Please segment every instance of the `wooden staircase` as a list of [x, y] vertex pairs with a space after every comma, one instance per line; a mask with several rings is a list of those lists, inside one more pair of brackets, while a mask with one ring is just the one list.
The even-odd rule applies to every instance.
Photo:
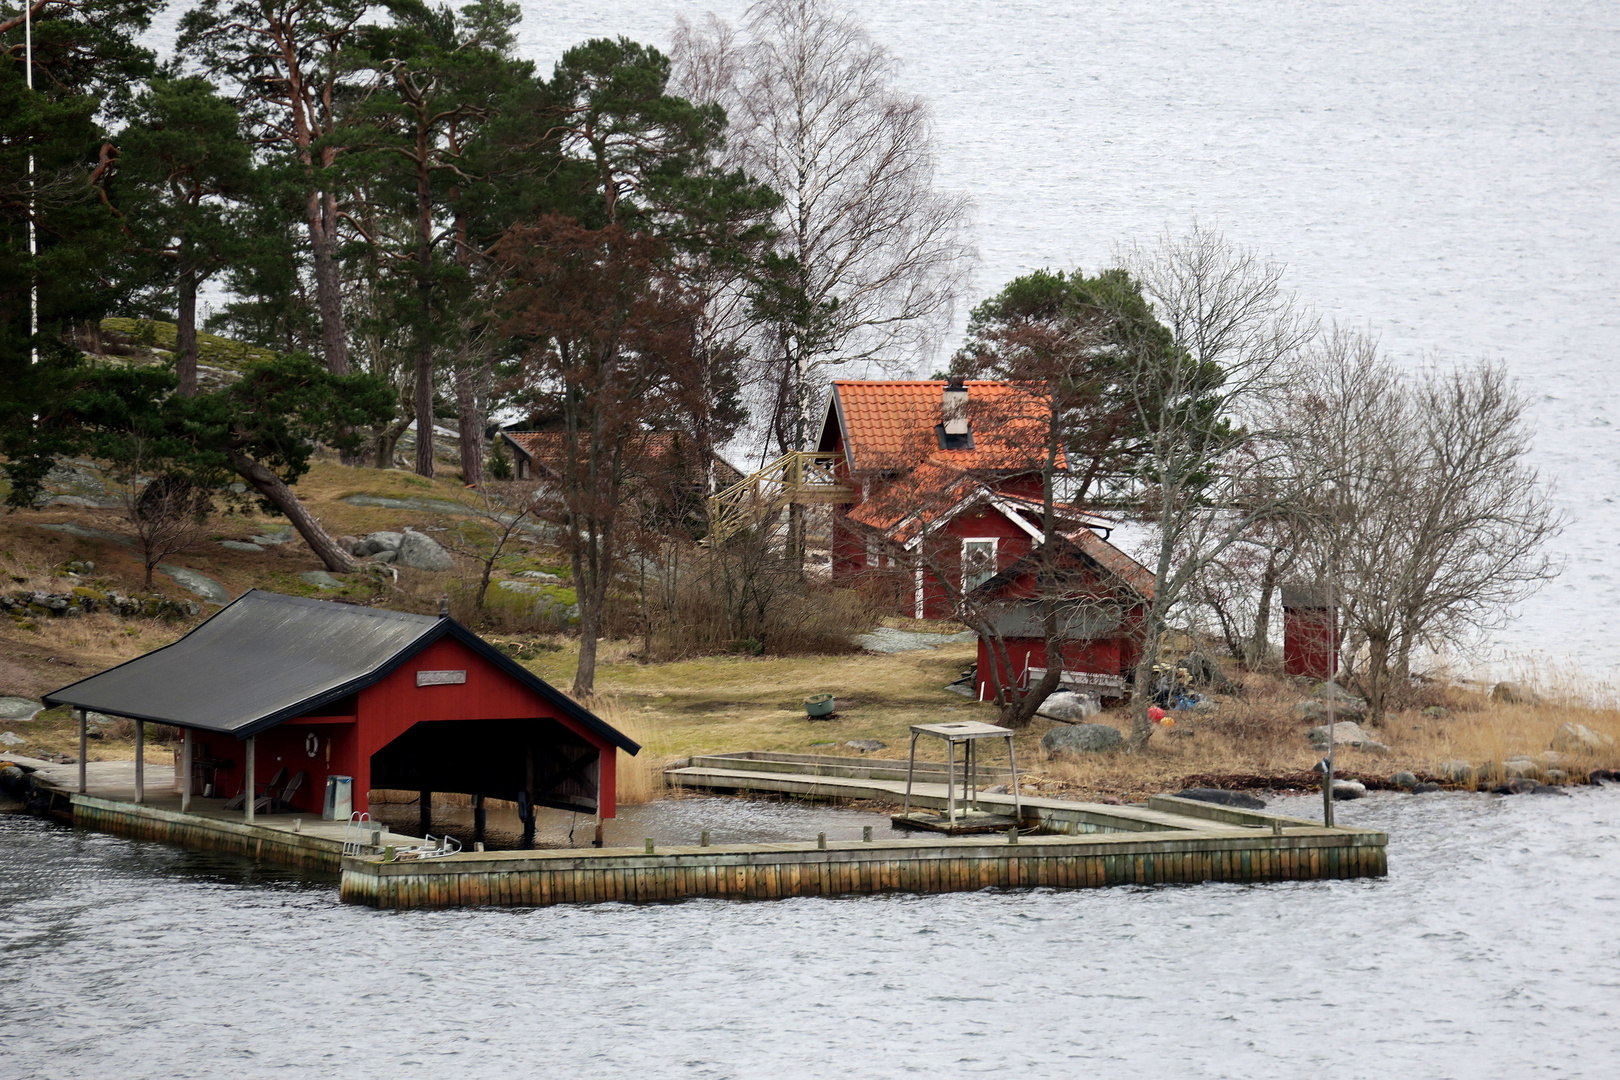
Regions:
[[837, 475], [836, 468], [841, 456], [839, 452], [795, 451], [784, 455], [709, 498], [711, 529], [703, 543], [713, 546], [720, 544], [735, 535], [770, 519], [788, 506], [850, 502], [855, 500], [855, 488]]

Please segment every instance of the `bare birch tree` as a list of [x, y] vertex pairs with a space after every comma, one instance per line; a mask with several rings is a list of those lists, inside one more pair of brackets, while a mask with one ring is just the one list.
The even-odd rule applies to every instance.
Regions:
[[1230, 243], [1222, 234], [1195, 223], [1185, 237], [1165, 236], [1155, 247], [1128, 249], [1123, 258], [1168, 333], [1168, 348], [1155, 337], [1138, 343], [1125, 376], [1140, 430], [1136, 480], [1155, 547], [1144, 563], [1154, 574], [1154, 591], [1146, 610], [1143, 641], [1134, 680], [1131, 750], [1142, 751], [1153, 733], [1148, 711], [1161, 638], [1181, 609], [1196, 599], [1195, 585], [1208, 566], [1313, 486], [1312, 477], [1292, 472], [1281, 433], [1258, 426], [1263, 404], [1282, 394], [1316, 332], [1315, 324], [1283, 287], [1283, 267]]
[[1326, 337], [1288, 399], [1299, 470], [1332, 477], [1332, 483], [1305, 500], [1313, 558], [1324, 575], [1331, 562], [1347, 633], [1347, 658], [1369, 704], [1369, 721], [1381, 722], [1392, 691], [1407, 680], [1414, 650], [1459, 645], [1502, 623], [1510, 610], [1560, 569], [1543, 547], [1564, 525], [1548, 491], [1527, 461], [1532, 433], [1525, 419], [1526, 397], [1496, 364], [1404, 375], [1367, 335], [1337, 330]]
[[930, 112], [924, 102], [894, 89], [895, 61], [851, 16], [821, 0], [763, 0], [747, 10], [740, 34], [712, 16], [700, 26], [679, 23], [672, 51], [674, 89], [701, 103], [720, 103], [730, 121], [724, 161], [772, 187], [784, 199], [775, 219], [780, 238], [763, 285], [755, 290], [752, 311], [764, 338], [758, 353], [768, 361], [771, 395], [781, 415], [773, 425], [782, 451], [803, 448], [810, 437], [818, 382], [828, 367], [863, 361], [889, 361], [928, 350], [948, 324], [974, 254], [966, 240], [967, 199], [938, 189]]

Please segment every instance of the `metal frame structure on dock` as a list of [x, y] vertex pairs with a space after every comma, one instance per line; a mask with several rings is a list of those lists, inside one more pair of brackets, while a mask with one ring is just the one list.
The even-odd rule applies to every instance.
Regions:
[[[949, 832], [986, 831], [996, 828], [1018, 828], [1023, 817], [1018, 785], [1014, 740], [1015, 733], [1010, 729], [974, 721], [912, 725], [905, 794], [902, 813], [892, 818], [897, 824]], [[946, 745], [946, 813], [942, 821], [933, 816], [913, 815], [911, 806], [916, 767], [917, 740], [924, 735], [940, 738]], [[1008, 750], [1010, 781], [1008, 789], [1013, 797], [1013, 816], [981, 814], [978, 800], [978, 743], [989, 738], [1004, 739]], [[959, 824], [955, 791], [955, 749], [959, 743], [963, 748], [963, 800], [965, 821]]]

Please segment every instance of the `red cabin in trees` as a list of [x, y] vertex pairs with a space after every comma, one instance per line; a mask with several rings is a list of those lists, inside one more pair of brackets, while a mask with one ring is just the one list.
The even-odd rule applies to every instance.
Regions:
[[[835, 508], [830, 569], [834, 585], [884, 588], [892, 594], [895, 613], [921, 619], [953, 619], [961, 597], [1027, 555], [1043, 536], [1042, 484], [1047, 424], [1040, 395], [1012, 383], [955, 379], [947, 381], [834, 381], [816, 449], [837, 455], [836, 471], [858, 498]], [[1059, 504], [1059, 531], [1074, 532], [1107, 533], [1108, 524]], [[1061, 472], [1066, 464], [1058, 450], [1053, 466]]]
[[229, 798], [304, 775], [289, 799], [290, 811], [320, 817], [328, 776], [352, 776], [352, 810], [368, 811], [368, 792], [377, 789], [459, 793], [615, 816], [616, 751], [636, 754], [637, 744], [447, 616], [423, 616], [250, 590], [173, 644], [47, 695], [46, 702], [184, 728], [194, 757], [216, 797]]
[[1153, 595], [1154, 577], [1146, 568], [1092, 532], [1083, 529], [1051, 542], [1057, 547], [1049, 570], [1039, 547], [979, 586], [971, 600], [991, 615], [995, 636], [980, 633], [975, 692], [980, 699], [992, 699], [1002, 686], [1022, 686], [1049, 668], [1042, 597], [1053, 602], [1062, 638], [1063, 687], [1115, 698], [1121, 695], [1140, 657], [1146, 605]]

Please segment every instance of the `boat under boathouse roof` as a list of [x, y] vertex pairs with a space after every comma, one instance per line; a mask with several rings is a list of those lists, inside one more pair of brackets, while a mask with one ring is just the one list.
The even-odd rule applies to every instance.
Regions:
[[198, 792], [227, 798], [246, 790], [285, 784], [302, 771], [289, 808], [319, 815], [328, 774], [353, 777], [353, 809], [368, 810], [367, 792], [375, 789], [456, 792], [614, 816], [615, 755], [640, 751], [638, 744], [452, 619], [383, 610], [252, 590], [170, 645], [45, 695], [45, 703], [181, 727], [198, 743]]

